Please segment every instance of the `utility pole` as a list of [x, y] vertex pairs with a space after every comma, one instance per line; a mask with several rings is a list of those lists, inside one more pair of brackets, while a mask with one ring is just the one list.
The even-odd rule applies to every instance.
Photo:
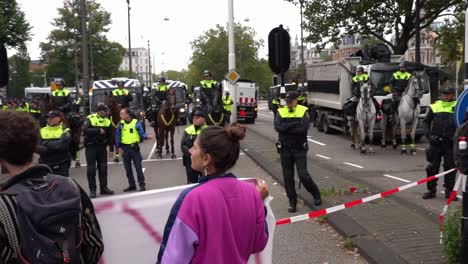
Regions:
[[130, 0], [127, 0], [128, 8], [128, 47], [129, 65], [129, 78], [132, 78], [132, 60], [131, 43], [131, 34], [130, 17], [130, 9], [131, 11], [130, 4]]
[[[229, 71], [235, 70], [236, 66], [234, 35], [234, 7], [233, 0], [228, 0], [228, 45], [229, 49], [228, 54], [228, 65]], [[229, 91], [232, 91], [233, 95], [233, 100], [234, 102], [231, 110], [232, 114], [231, 114], [233, 122], [237, 122], [237, 90], [236, 85], [229, 84]]]
[[150, 42], [148, 39], [148, 60], [149, 64], [148, 68], [149, 78], [149, 89], [151, 89], [152, 83], [152, 77], [151, 60], [151, 55], [150, 46]]
[[416, 31], [415, 36], [415, 62], [420, 63], [421, 63], [420, 44], [420, 0], [416, 0], [415, 7], [415, 13], [416, 17], [415, 22], [416, 25], [415, 30]]
[[90, 65], [90, 69], [91, 81], [94, 81], [94, 68], [93, 51], [93, 44], [92, 37], [93, 33], [92, 28], [92, 24], [91, 24], [93, 19], [92, 15], [90, 12], [89, 27], [89, 47]]
[[301, 87], [302, 91], [304, 88], [304, 84], [306, 80], [305, 76], [305, 72], [304, 53], [304, 46], [303, 39], [304, 41], [303, 34], [303, 10], [304, 0], [299, 0], [300, 2], [300, 13], [301, 23], [300, 27], [301, 31], [301, 73], [302, 83]]
[[[88, 98], [89, 94], [89, 89], [90, 85], [89, 84], [88, 53], [87, 35], [86, 20], [87, 15], [86, 6], [86, 0], [81, 0], [81, 18], [82, 38], [81, 42], [82, 46], [82, 74], [83, 82], [82, 80], [83, 90], [85, 94], [85, 98]], [[88, 114], [88, 109], [84, 103], [88, 100], [83, 100], [83, 105], [85, 113], [86, 114]]]

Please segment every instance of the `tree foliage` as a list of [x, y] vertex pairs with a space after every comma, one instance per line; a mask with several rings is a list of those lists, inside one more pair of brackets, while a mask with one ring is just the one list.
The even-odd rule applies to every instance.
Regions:
[[2, 0], [2, 8], [0, 8], [0, 45], [2, 45], [13, 48], [24, 48], [27, 41], [30, 40], [30, 33], [31, 27], [27, 21], [26, 21], [24, 12], [20, 10], [16, 0]]
[[10, 91], [10, 96], [15, 97], [22, 97], [24, 94], [24, 88], [29, 87], [31, 82], [30, 74], [29, 71], [29, 67], [30, 59], [26, 51], [23, 49], [16, 54], [10, 57], [9, 61], [11, 73]]
[[[216, 27], [207, 31], [196, 39], [191, 42], [193, 52], [186, 79], [187, 84], [197, 86], [204, 70], [210, 70], [215, 80], [222, 80], [228, 71], [228, 35], [227, 28], [217, 25]], [[255, 81], [261, 87], [270, 87], [272, 75], [268, 67], [267, 61], [258, 58], [258, 49], [263, 46], [263, 40], [255, 40], [256, 33], [252, 28], [239, 24], [235, 24], [235, 40], [236, 70], [243, 79], [249, 79]]]
[[[415, 4], [416, 0], [310, 0], [305, 2], [304, 7], [304, 18], [305, 16], [304, 28], [308, 32], [307, 41], [317, 44], [318, 48], [323, 48], [326, 44], [338, 42], [343, 36], [356, 34], [372, 36], [382, 41], [392, 48], [395, 54], [403, 54], [408, 48], [408, 41], [415, 35], [416, 21]], [[420, 0], [421, 6], [421, 18], [420, 29], [428, 28], [442, 13], [451, 8], [457, 8], [463, 6], [464, 0]], [[395, 36], [394, 42], [388, 39], [388, 35]], [[294, 3], [298, 6], [298, 0], [285, 0]]]
[[[81, 79], [81, 69], [82, 55], [81, 42], [82, 38], [81, 21], [79, 1], [65, 0], [63, 7], [58, 8], [58, 16], [51, 23], [57, 28], [50, 32], [48, 39], [40, 44], [42, 53], [43, 60], [49, 64], [48, 71], [48, 77], [63, 77], [68, 85], [73, 85], [75, 77], [75, 56], [77, 61], [79, 76]], [[110, 13], [104, 10], [96, 0], [89, 0], [87, 3], [87, 18], [88, 38], [92, 52], [93, 66], [93, 74], [89, 74], [97, 79], [100, 78], [110, 78], [115, 76], [119, 72], [119, 68], [126, 50], [118, 43], [109, 41], [105, 35], [109, 30], [111, 22]]]
[[463, 46], [464, 39], [465, 21], [464, 23], [465, 11], [461, 9], [454, 15], [453, 20], [447, 20], [447, 23], [439, 29], [437, 38], [435, 46], [441, 58], [443, 64], [456, 63], [454, 62], [459, 61], [463, 58], [464, 52], [464, 44]]

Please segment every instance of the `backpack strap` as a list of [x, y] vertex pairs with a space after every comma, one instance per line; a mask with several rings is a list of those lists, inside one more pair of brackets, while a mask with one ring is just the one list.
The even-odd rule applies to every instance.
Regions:
[[18, 255], [19, 251], [19, 239], [17, 222], [16, 215], [16, 201], [14, 196], [8, 195], [0, 195], [0, 220], [3, 226], [3, 231], [4, 231], [2, 235], [6, 235], [6, 237], [0, 237], [0, 239], [9, 243], [10, 247], [14, 254], [15, 259]]

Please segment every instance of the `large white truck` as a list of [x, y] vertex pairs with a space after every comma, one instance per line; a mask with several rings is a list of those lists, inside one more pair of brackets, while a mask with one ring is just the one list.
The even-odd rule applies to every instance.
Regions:
[[[237, 99], [237, 121], [245, 121], [243, 122], [254, 124], [257, 117], [258, 107], [258, 86], [254, 81], [242, 79], [236, 82], [236, 94], [234, 97], [234, 91], [229, 91], [232, 97]], [[228, 91], [228, 85], [227, 81], [223, 81], [223, 86], [225, 91]]]
[[[319, 131], [327, 133], [334, 131], [339, 131], [345, 134], [348, 130], [348, 123], [346, 117], [343, 112], [343, 108], [348, 98], [352, 97], [352, 79], [355, 74], [356, 67], [360, 65], [361, 57], [351, 57], [344, 60], [320, 63], [307, 66], [306, 70], [307, 84], [307, 100], [311, 113], [311, 119]], [[398, 70], [398, 66], [399, 62], [388, 62], [384, 63], [377, 63], [362, 65], [367, 73], [368, 73], [374, 96], [380, 104], [384, 98], [392, 98], [389, 85], [394, 72]], [[413, 63], [407, 63], [407, 70], [410, 72], [422, 70], [426, 70], [430, 78], [435, 78], [436, 70], [426, 66]], [[431, 102], [430, 90], [428, 86], [421, 100], [421, 112], [420, 119], [424, 118], [426, 109]], [[418, 136], [424, 135], [420, 121], [416, 132]], [[381, 133], [380, 116], [375, 129], [377, 134]], [[434, 83], [427, 79], [427, 83]]]

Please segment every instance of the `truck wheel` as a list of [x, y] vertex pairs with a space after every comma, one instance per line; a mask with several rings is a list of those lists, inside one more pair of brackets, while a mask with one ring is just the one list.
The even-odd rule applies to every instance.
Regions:
[[314, 126], [317, 127], [317, 128], [319, 132], [323, 132], [323, 126], [322, 121], [319, 115], [317, 114], [316, 113], [314, 120]]
[[313, 126], [319, 128], [319, 130], [320, 130], [319, 126], [320, 128], [319, 120], [320, 122], [318, 114], [314, 112], [313, 114], [312, 112], [312, 116], [311, 114], [312, 118]]
[[329, 122], [327, 117], [325, 116], [327, 115], [323, 115], [321, 119], [320, 126], [320, 127], [325, 134], [330, 134], [331, 132], [331, 128], [329, 126]]

